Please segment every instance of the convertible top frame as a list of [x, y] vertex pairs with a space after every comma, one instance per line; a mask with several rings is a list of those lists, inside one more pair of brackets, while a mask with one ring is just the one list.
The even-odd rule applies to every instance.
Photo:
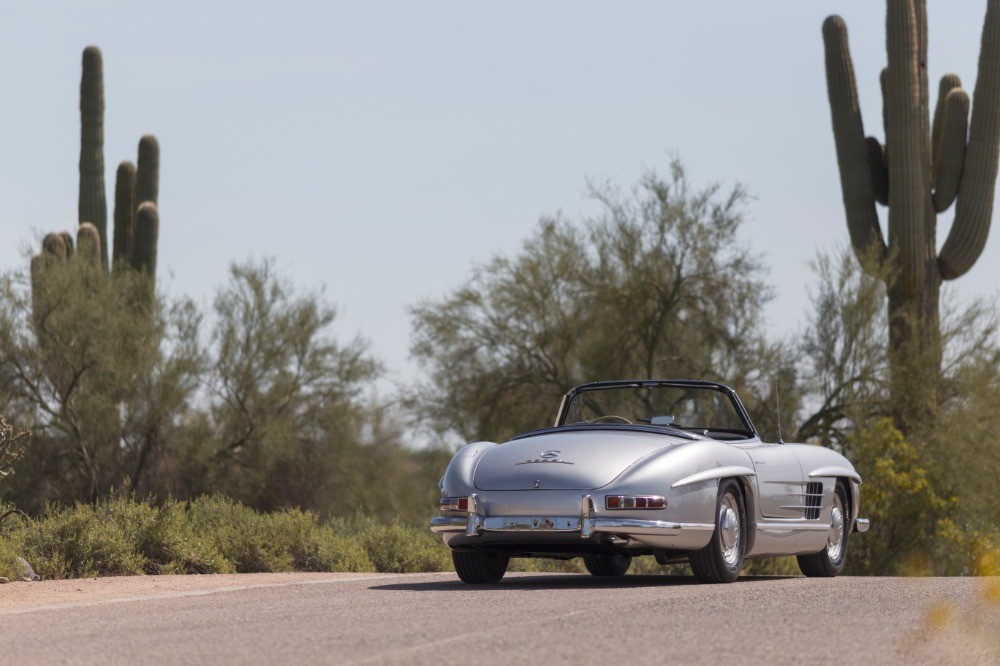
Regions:
[[572, 397], [587, 391], [612, 388], [669, 386], [681, 388], [693, 388], [713, 390], [725, 394], [733, 404], [738, 416], [749, 434], [748, 439], [760, 437], [737, 393], [730, 387], [724, 384], [703, 380], [679, 380], [642, 379], [638, 380], [619, 380], [591, 382], [577, 386], [569, 390], [563, 397], [555, 422], [554, 427], [563, 427]]

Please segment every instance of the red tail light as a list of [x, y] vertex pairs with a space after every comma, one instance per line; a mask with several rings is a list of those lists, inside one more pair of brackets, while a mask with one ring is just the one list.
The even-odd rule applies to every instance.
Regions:
[[636, 496], [610, 495], [605, 498], [605, 507], [610, 510], [637, 509], [663, 509], [667, 507], [667, 502], [663, 496]]
[[440, 511], [468, 511], [468, 499], [467, 495], [462, 497], [442, 498], [440, 501]]

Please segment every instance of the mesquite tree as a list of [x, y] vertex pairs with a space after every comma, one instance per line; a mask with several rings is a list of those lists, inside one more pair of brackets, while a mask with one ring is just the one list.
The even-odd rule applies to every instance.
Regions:
[[[908, 412], [934, 410], [934, 387], [940, 366], [938, 303], [941, 281], [958, 278], [973, 266], [985, 246], [991, 219], [1000, 144], [1000, 0], [989, 0], [982, 37], [978, 76], [969, 118], [970, 100], [957, 75], [947, 74], [941, 80], [932, 120], [930, 113], [927, 68], [927, 29], [926, 0], [888, 0], [886, 24], [888, 65], [882, 72], [884, 143], [864, 133], [844, 20], [832, 15], [823, 24], [828, 91], [847, 222], [853, 247], [863, 265], [888, 279], [889, 343], [892, 361], [893, 391], [901, 426], [906, 426]], [[936, 217], [956, 203], [954, 223], [942, 247], [937, 250]], [[888, 242], [883, 238], [875, 202], [888, 206]]]

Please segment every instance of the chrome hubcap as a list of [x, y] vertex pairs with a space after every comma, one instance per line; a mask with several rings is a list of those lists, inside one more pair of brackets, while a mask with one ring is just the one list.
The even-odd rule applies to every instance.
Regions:
[[838, 562], [841, 557], [843, 549], [844, 529], [844, 509], [840, 496], [834, 495], [834, 505], [831, 512], [831, 523], [828, 538], [827, 553], [829, 558], [834, 562]]
[[736, 499], [728, 493], [722, 498], [719, 517], [719, 530], [721, 541], [723, 558], [729, 566], [735, 566], [739, 559], [739, 550], [741, 535], [741, 529], [739, 515], [739, 508]]

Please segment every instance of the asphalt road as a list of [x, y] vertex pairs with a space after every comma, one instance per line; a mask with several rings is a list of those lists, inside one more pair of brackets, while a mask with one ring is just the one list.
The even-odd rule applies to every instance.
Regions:
[[612, 581], [581, 575], [512, 574], [496, 587], [467, 587], [450, 574], [372, 575], [354, 579], [320, 579], [274, 584], [222, 588], [36, 605], [31, 602], [0, 608], [0, 663], [130, 663], [438, 663], [517, 664], [578, 663], [812, 663], [1000, 663], [1000, 602], [992, 597], [1000, 580], [947, 578], [749, 578], [730, 585], [699, 585], [690, 578], [633, 575]]

